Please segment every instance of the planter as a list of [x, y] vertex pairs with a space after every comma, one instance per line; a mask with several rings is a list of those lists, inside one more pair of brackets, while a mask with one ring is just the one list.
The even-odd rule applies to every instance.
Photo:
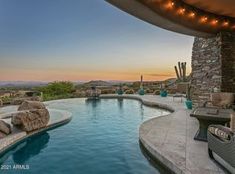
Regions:
[[187, 109], [191, 109], [190, 110], [192, 109], [192, 104], [193, 104], [191, 100], [186, 100], [185, 102]]
[[142, 87], [141, 90], [140, 88], [138, 92], [139, 94], [140, 95], [144, 95], [145, 93], [144, 89]]
[[117, 93], [118, 95], [122, 95], [124, 93], [123, 90], [119, 89], [118, 88]]
[[166, 90], [161, 90], [160, 92], [160, 96], [163, 97], [167, 97], [168, 94]]

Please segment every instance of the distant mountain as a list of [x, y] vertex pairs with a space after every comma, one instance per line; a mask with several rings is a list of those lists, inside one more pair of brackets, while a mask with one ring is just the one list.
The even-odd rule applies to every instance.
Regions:
[[113, 85], [126, 84], [131, 84], [134, 82], [132, 81], [128, 81], [114, 80], [109, 80], [108, 82], [112, 84]]
[[44, 86], [48, 84], [48, 82], [32, 81], [0, 81], [0, 87], [33, 87], [40, 86]]
[[175, 78], [170, 78], [163, 81], [170, 83], [175, 83], [177, 79]]
[[106, 82], [107, 81], [97, 80], [94, 80], [87, 82], [82, 85], [89, 86], [112, 86], [112, 83]]

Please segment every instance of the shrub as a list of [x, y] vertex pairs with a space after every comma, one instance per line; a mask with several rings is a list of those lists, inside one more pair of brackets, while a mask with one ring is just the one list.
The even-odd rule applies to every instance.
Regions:
[[113, 89], [102, 89], [101, 92], [101, 94], [115, 94], [117, 92]]
[[65, 81], [60, 81], [62, 82], [53, 82], [48, 84], [47, 86], [39, 88], [39, 91], [42, 92], [43, 92], [43, 99], [47, 101], [47, 100], [51, 100], [67, 98], [70, 98], [74, 95], [72, 94], [75, 90], [73, 83]]
[[160, 90], [155, 90], [154, 93], [154, 95], [160, 95]]
[[126, 94], [134, 94], [136, 92], [132, 89], [128, 89], [130, 90], [126, 90], [125, 93]]

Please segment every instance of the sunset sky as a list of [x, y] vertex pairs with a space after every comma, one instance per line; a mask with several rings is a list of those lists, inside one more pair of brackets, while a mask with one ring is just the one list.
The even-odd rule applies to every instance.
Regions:
[[0, 0], [0, 81], [30, 80], [37, 81], [72, 80], [70, 81], [85, 80], [138, 80], [142, 73], [145, 80], [156, 80], [165, 79], [175, 76], [174, 70], [174, 66], [179, 61], [186, 61], [188, 64], [188, 72], [190, 72], [191, 50], [193, 41], [193, 37], [186, 36], [161, 29], [144, 22], [114, 7], [103, 0], [7, 0]]

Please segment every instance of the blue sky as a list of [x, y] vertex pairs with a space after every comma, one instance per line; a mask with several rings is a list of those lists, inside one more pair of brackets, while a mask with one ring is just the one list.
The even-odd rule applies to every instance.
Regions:
[[140, 74], [144, 74], [145, 79], [150, 80], [156, 80], [174, 76], [174, 71], [173, 66], [179, 61], [186, 61], [190, 66], [193, 37], [183, 35], [164, 30], [150, 24], [144, 22], [116, 8], [102, 0], [0, 0], [0, 80], [40, 80], [44, 81], [61, 80], [93, 80], [97, 79], [110, 80], [135, 80], [139, 78]]

